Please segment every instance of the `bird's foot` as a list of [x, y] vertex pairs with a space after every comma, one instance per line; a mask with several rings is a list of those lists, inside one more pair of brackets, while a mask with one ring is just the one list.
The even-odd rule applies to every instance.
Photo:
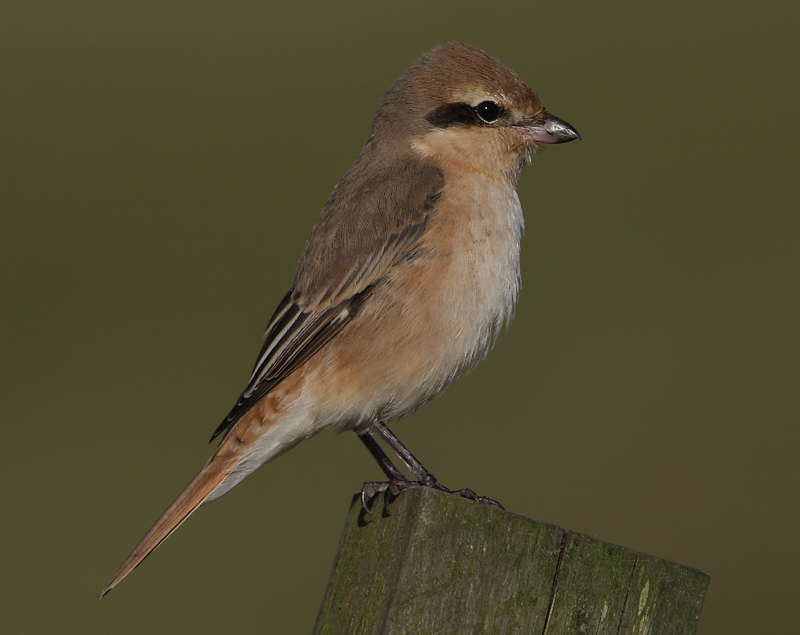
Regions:
[[473, 490], [466, 488], [455, 491], [450, 491], [451, 494], [472, 500], [479, 503], [496, 506], [503, 510], [505, 510], [504, 506], [497, 501], [488, 497], [477, 495]]
[[380, 482], [374, 481], [372, 482], [366, 482], [362, 485], [361, 498], [362, 507], [366, 513], [371, 513], [366, 503], [380, 492], [384, 492], [389, 488], [390, 482]]
[[362, 487], [361, 494], [362, 507], [366, 513], [370, 513], [366, 503], [380, 492], [387, 492], [394, 496], [407, 489], [418, 487], [428, 487], [483, 504], [494, 505], [504, 510], [503, 505], [492, 499], [484, 496], [480, 496], [470, 489], [466, 488], [454, 491], [441, 485], [432, 475], [428, 474], [420, 481], [411, 481], [404, 478], [381, 482], [365, 482]]

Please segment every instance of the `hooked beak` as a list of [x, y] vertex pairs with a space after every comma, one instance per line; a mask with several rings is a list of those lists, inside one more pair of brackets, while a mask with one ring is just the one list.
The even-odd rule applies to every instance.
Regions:
[[544, 113], [544, 119], [539, 119], [534, 123], [521, 127], [523, 132], [524, 136], [538, 143], [553, 144], [568, 142], [576, 139], [580, 140], [581, 137], [577, 130], [567, 122], [549, 113]]

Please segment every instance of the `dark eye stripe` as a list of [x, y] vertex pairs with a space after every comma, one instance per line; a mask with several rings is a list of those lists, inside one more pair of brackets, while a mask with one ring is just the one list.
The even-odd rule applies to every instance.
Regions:
[[428, 113], [426, 117], [427, 121], [437, 128], [449, 128], [457, 125], [472, 124], [478, 123], [477, 117], [472, 107], [465, 103], [448, 103], [440, 106]]
[[[504, 113], [503, 109], [492, 102], [483, 102], [476, 107], [460, 102], [442, 104], [428, 113], [425, 118], [429, 123], [438, 128], [448, 128], [460, 125], [476, 125], [485, 126], [495, 122], [501, 118]], [[480, 108], [481, 115], [477, 114]], [[490, 103], [492, 107], [486, 106]]]

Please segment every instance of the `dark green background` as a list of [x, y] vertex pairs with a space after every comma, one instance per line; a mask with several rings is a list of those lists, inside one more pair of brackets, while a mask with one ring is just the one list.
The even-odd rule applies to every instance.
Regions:
[[796, 2], [492, 3], [460, 1], [296, 3], [290, 8], [263, 3], [135, 2], [3, 3], [0, 9], [0, 174], [2, 505], [0, 620], [3, 633], [309, 632], [324, 590], [350, 496], [380, 472], [353, 435], [323, 434], [262, 470], [229, 495], [200, 511], [109, 597], [98, 603], [99, 591], [133, 545], [207, 458], [207, 439], [246, 382], [266, 321], [287, 288], [302, 244], [329, 191], [360, 150], [380, 95], [422, 52], [451, 39], [470, 42], [501, 58], [532, 85], [548, 108], [580, 129], [584, 141], [541, 151], [519, 182], [528, 227], [523, 246], [523, 289], [515, 323], [484, 364], [395, 430], [444, 483], [494, 496], [513, 511], [706, 570], [713, 576], [700, 633], [798, 633], [798, 614], [800, 391], [800, 224], [798, 220], [799, 6]]

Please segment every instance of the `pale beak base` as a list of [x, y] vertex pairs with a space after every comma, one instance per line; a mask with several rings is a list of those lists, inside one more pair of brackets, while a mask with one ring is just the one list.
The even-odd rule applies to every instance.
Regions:
[[523, 133], [525, 136], [539, 143], [554, 144], [568, 142], [576, 139], [580, 140], [581, 137], [577, 130], [567, 122], [562, 119], [551, 114], [547, 113], [545, 121], [522, 127]]

